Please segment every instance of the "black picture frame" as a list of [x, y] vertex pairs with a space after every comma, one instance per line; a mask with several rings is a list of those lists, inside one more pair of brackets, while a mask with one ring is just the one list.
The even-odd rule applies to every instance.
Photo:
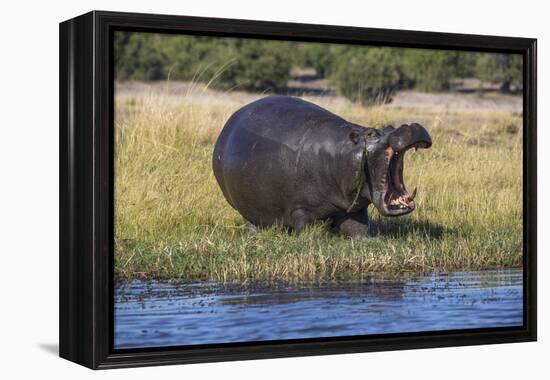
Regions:
[[[60, 257], [60, 356], [93, 369], [316, 355], [453, 346], [535, 341], [537, 336], [536, 263], [536, 39], [394, 30], [194, 17], [94, 11], [60, 23]], [[113, 347], [113, 117], [114, 110], [113, 51], [113, 33], [118, 30], [325, 42], [513, 53], [523, 54], [524, 66], [523, 125], [523, 190], [524, 324], [517, 328], [498, 328], [437, 332], [429, 332], [283, 341], [278, 341], [116, 351]]]

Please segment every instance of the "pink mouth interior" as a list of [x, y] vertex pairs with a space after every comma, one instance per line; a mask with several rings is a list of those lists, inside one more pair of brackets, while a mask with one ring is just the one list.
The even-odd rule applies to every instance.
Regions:
[[386, 151], [386, 155], [388, 162], [388, 166], [386, 176], [386, 193], [384, 197], [384, 202], [389, 211], [395, 211], [400, 210], [407, 211], [414, 209], [415, 205], [412, 195], [407, 190], [404, 184], [403, 179], [404, 156], [406, 151], [398, 152], [389, 147]]

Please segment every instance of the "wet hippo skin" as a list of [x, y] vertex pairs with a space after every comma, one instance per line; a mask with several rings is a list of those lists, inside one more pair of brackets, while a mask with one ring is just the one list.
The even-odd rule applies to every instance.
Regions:
[[222, 192], [230, 205], [236, 210], [253, 226], [262, 227], [277, 224], [299, 232], [307, 224], [329, 219], [334, 230], [345, 235], [358, 236], [368, 234], [368, 221], [367, 206], [372, 203], [384, 216], [397, 216], [409, 213], [415, 209], [414, 194], [408, 192], [403, 182], [403, 159], [406, 151], [411, 148], [429, 148], [432, 143], [429, 133], [418, 123], [405, 124], [397, 128], [386, 126], [380, 129], [365, 127], [352, 123], [314, 104], [295, 97], [283, 96], [268, 96], [242, 107], [229, 118], [218, 137], [213, 154], [213, 171]]

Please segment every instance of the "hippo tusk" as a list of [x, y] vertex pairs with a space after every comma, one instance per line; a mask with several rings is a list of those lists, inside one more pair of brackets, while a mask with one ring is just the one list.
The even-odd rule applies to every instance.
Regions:
[[411, 197], [410, 195], [411, 200], [414, 200], [417, 194], [417, 190], [416, 186], [413, 190]]

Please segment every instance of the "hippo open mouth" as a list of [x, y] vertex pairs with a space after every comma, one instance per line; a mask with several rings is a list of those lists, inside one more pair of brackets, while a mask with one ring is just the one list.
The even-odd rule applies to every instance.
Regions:
[[384, 197], [383, 197], [385, 205], [388, 211], [403, 211], [398, 213], [400, 214], [403, 212], [411, 212], [415, 207], [414, 196], [415, 198], [416, 188], [411, 195], [406, 188], [403, 179], [404, 157], [406, 151], [397, 152], [390, 147], [386, 150], [389, 161], [386, 177], [386, 189]]
[[410, 194], [405, 185], [403, 179], [404, 159], [405, 153], [412, 148], [419, 149], [417, 148], [425, 149], [431, 147], [431, 139], [427, 138], [421, 138], [405, 146], [397, 144], [395, 147], [389, 146], [386, 150], [386, 160], [388, 164], [384, 182], [385, 184], [382, 197], [384, 213], [389, 216], [394, 216], [403, 215], [412, 212], [416, 206], [414, 199], [416, 195], [416, 188]]

